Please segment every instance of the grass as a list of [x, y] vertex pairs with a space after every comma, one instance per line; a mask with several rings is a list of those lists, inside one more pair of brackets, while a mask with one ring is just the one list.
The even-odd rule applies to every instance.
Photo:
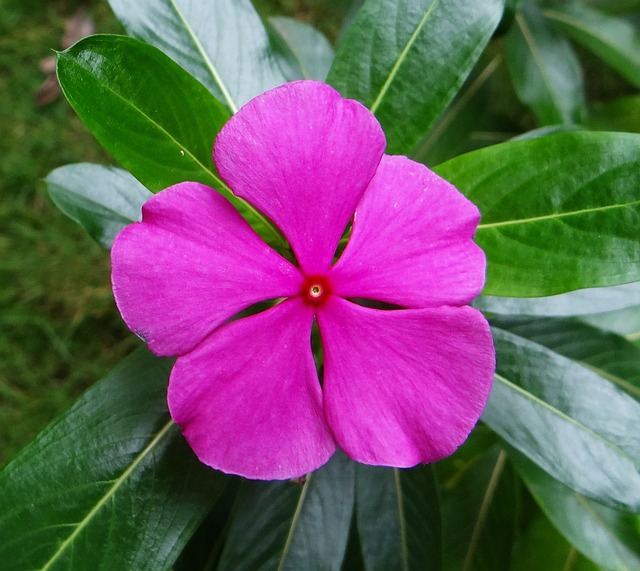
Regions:
[[[123, 33], [105, 0], [3, 0], [0, 4], [0, 211], [0, 467], [35, 436], [48, 422], [72, 403], [82, 391], [99, 379], [139, 343], [122, 323], [113, 301], [110, 288], [108, 255], [79, 228], [56, 209], [47, 195], [43, 179], [52, 169], [64, 164], [84, 161], [106, 163], [113, 162], [88, 132], [62, 97], [41, 108], [35, 104], [37, 88], [44, 79], [38, 63], [60, 46], [66, 20], [82, 5], [94, 20], [97, 33]], [[256, 5], [264, 16], [275, 14], [294, 15], [321, 28], [331, 37], [337, 36], [339, 19], [346, 4], [334, 0], [257, 0]]]

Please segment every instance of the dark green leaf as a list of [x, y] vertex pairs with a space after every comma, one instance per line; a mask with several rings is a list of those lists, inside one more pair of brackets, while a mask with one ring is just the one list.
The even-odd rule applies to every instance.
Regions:
[[228, 198], [263, 237], [272, 243], [279, 244], [283, 240], [270, 223], [250, 205], [234, 196], [215, 172], [212, 157], [214, 139], [230, 115], [203, 86], [159, 50], [138, 40], [121, 36], [102, 35], [86, 38], [58, 55], [57, 73], [64, 93], [74, 109], [101, 144], [144, 185], [154, 192], [183, 181], [197, 181], [211, 186]]
[[586, 315], [630, 308], [640, 304], [640, 282], [634, 282], [627, 284], [601, 288], [589, 288], [552, 296], [537, 298], [514, 298], [489, 296], [483, 295], [474, 300], [474, 306], [486, 312], [505, 315], [554, 316], [563, 316]]
[[255, 96], [286, 81], [300, 78], [300, 70], [290, 66], [293, 59], [285, 44], [270, 35], [249, 0], [226, 0], [204, 1], [180, 0], [109, 0], [110, 5], [130, 35], [142, 39], [159, 48], [189, 72], [204, 85], [233, 113], [242, 105]]
[[227, 477], [200, 464], [184, 441], [177, 426], [170, 420], [166, 405], [166, 387], [170, 363], [140, 349], [124, 361], [51, 425], [0, 473], [0, 560], [13, 571], [37, 569], [73, 571], [88, 570], [154, 571], [169, 569], [198, 523], [204, 518], [227, 482]]
[[555, 480], [534, 464], [518, 453], [511, 454], [515, 466], [541, 508], [562, 534], [580, 551], [597, 563], [611, 569], [640, 569], [640, 517], [603, 506], [586, 498]]
[[640, 306], [636, 306], [606, 313], [582, 316], [581, 320], [601, 329], [613, 332], [623, 336], [631, 342], [637, 344], [640, 339]]
[[515, 536], [519, 497], [517, 481], [510, 466], [506, 461], [506, 453], [495, 446], [487, 451], [477, 448], [477, 430], [454, 456], [436, 465], [440, 483], [440, 496], [442, 512], [444, 544], [444, 569], [448, 571], [496, 571], [509, 568]]
[[327, 80], [345, 96], [359, 100], [371, 109], [380, 121], [386, 133], [389, 153], [410, 153], [448, 106], [481, 54], [502, 16], [503, 0], [490, 0], [479, 2], [471, 0], [367, 0], [342, 40]]
[[579, 553], [571, 544], [564, 539], [543, 514], [538, 513], [518, 541], [518, 548], [515, 552], [511, 570], [519, 571], [604, 571], [599, 567]]
[[551, 8], [544, 10], [544, 15], [555, 23], [560, 29], [604, 61], [636, 87], [640, 87], [640, 32], [628, 21], [593, 10], [578, 2], [557, 3]]
[[627, 132], [640, 133], [640, 95], [632, 95], [601, 103], [597, 103], [592, 106], [586, 124], [590, 129], [594, 129], [610, 131], [622, 131]]
[[528, 457], [551, 475], [578, 492], [611, 506], [640, 511], [640, 404], [613, 384], [590, 370], [537, 344], [497, 328], [493, 328], [497, 359], [497, 369], [492, 393], [482, 419], [505, 440]]
[[615, 285], [640, 280], [640, 199], [637, 192], [640, 182], [640, 136], [635, 134], [574, 132], [515, 142], [509, 142], [476, 151], [451, 160], [435, 168], [439, 174], [449, 180], [480, 208], [483, 216], [475, 238], [488, 256], [487, 282], [483, 293], [488, 295], [526, 297], [546, 296], [588, 287]]
[[542, 125], [579, 122], [582, 116], [585, 102], [581, 67], [568, 41], [545, 19], [537, 6], [530, 2], [523, 1], [512, 25], [509, 31], [504, 37], [506, 59], [516, 91], [521, 101], [532, 109]]
[[295, 481], [269, 482], [246, 481], [241, 485], [218, 570], [232, 571], [289, 570], [294, 571], [339, 570], [345, 555], [354, 502], [354, 464], [343, 453], [337, 452], [327, 465], [309, 475], [304, 483]]
[[433, 471], [430, 466], [421, 466], [408, 470], [404, 470], [356, 465], [356, 518], [363, 558], [367, 571], [387, 571], [393, 569], [408, 571], [437, 570], [441, 568], [441, 527], [439, 501]]
[[312, 26], [287, 17], [273, 17], [268, 20], [288, 45], [295, 57], [302, 72], [304, 78], [324, 81], [327, 75], [334, 57], [333, 49], [324, 35]]
[[640, 401], [640, 349], [622, 337], [613, 333], [609, 333], [576, 320], [553, 319], [504, 318], [491, 321], [494, 325], [549, 348], [559, 354], [585, 364], [635, 398]]
[[130, 174], [126, 171], [112, 167], [86, 163], [62, 166], [54, 170], [45, 178], [50, 196], [59, 209], [85, 229], [92, 237], [105, 248], [109, 249], [116, 234], [125, 226], [141, 218], [141, 207], [152, 194]]

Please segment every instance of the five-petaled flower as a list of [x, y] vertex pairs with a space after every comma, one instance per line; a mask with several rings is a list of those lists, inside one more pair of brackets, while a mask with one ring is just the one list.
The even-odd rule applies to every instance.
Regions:
[[[369, 464], [406, 467], [447, 457], [463, 442], [480, 416], [490, 390], [495, 363], [491, 333], [482, 313], [466, 305], [482, 290], [486, 257], [472, 239], [480, 217], [477, 208], [452, 186], [425, 167], [404, 157], [384, 155], [385, 137], [375, 117], [358, 102], [342, 98], [335, 90], [319, 82], [301, 81], [287, 84], [257, 96], [232, 117], [216, 138], [214, 160], [220, 174], [232, 190], [271, 219], [288, 240], [298, 265], [294, 265], [266, 244], [224, 198], [208, 186], [192, 182], [180, 183], [159, 193], [144, 205], [142, 221], [125, 228], [117, 237], [112, 252], [114, 296], [125, 321], [158, 355], [178, 356], [170, 377], [168, 399], [171, 415], [202, 462], [223, 471], [259, 479], [282, 479], [303, 475], [323, 465], [338, 446], [354, 460]], [[314, 318], [318, 325], [324, 358], [322, 384], [318, 377], [310, 342]], [[242, 310], [272, 299], [276, 303], [262, 312], [232, 320]], [[351, 235], [342, 254], [334, 264], [338, 243], [351, 220]], [[398, 309], [378, 309], [359, 304], [358, 299], [382, 302]]]

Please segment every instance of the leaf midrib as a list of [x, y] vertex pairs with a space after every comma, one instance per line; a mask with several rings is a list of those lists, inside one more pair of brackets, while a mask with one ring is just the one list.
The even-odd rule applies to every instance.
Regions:
[[59, 558], [73, 541], [89, 524], [93, 518], [107, 502], [117, 491], [141, 463], [148, 454], [158, 445], [168, 432], [174, 425], [173, 421], [169, 420], [160, 430], [143, 450], [136, 456], [134, 460], [113, 483], [107, 491], [81, 521], [77, 523], [73, 531], [60, 545], [58, 549], [43, 566], [39, 571], [47, 571]]
[[636, 462], [632, 457], [613, 443], [602, 436], [589, 427], [543, 400], [532, 393], [513, 383], [503, 376], [496, 372], [494, 375], [497, 380], [511, 389], [519, 393], [528, 400], [537, 404], [548, 410], [551, 414], [573, 425], [582, 431], [590, 435], [604, 444], [608, 448], [616, 452], [631, 463], [632, 465], [640, 467], [640, 463]]
[[219, 88], [232, 113], [234, 114], [238, 111], [238, 106], [231, 96], [225, 84], [220, 76], [216, 67], [208, 56], [202, 44], [188, 23], [184, 15], [178, 6], [175, 0], [168, 0], [178, 17], [182, 22], [196, 49], [200, 54], [205, 64], [211, 73], [215, 83]]
[[439, 0], [432, 0], [431, 4], [422, 17], [416, 28], [413, 32], [407, 43], [394, 63], [377, 96], [369, 108], [374, 115], [386, 95], [400, 68], [408, 56], [409, 52], [415, 43], [418, 36], [426, 24], [434, 8], [438, 4]]
[[545, 220], [555, 220], [569, 217], [622, 208], [632, 207], [640, 204], [640, 200], [636, 200], [628, 203], [618, 204], [581, 209], [568, 212], [556, 213], [534, 217], [512, 220], [490, 223], [480, 223], [477, 230], [499, 227], [533, 223]]
[[558, 112], [562, 115], [562, 107], [557, 99], [557, 94], [553, 91], [552, 86], [553, 83], [547, 74], [543, 59], [539, 51], [538, 47], [525, 19], [521, 13], [517, 13], [515, 17], [517, 23], [521, 30], [526, 43], [528, 45], [541, 77], [553, 104]]

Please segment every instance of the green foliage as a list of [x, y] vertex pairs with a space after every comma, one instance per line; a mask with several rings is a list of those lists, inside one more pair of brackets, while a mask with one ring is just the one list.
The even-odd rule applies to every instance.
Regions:
[[158, 570], [169, 569], [198, 523], [203, 519], [226, 483], [226, 478], [200, 464], [182, 438], [166, 409], [165, 389], [171, 362], [154, 357], [145, 350], [139, 350], [124, 361], [103, 380], [90, 390], [22, 452], [0, 475], [0, 536], [10, 539], [0, 543], [0, 557], [15, 569], [106, 569], [121, 568]]
[[[53, 201], [106, 249], [121, 226], [138, 218], [141, 205], [151, 192], [186, 179], [206, 182], [225, 195], [278, 248], [283, 238], [247, 205], [232, 196], [210, 161], [214, 137], [231, 113], [251, 97], [291, 78], [324, 76], [346, 96], [357, 98], [374, 111], [387, 132], [389, 152], [410, 154], [431, 164], [451, 159], [436, 168], [478, 204], [483, 218], [476, 237], [488, 257], [487, 287], [477, 306], [500, 317], [493, 320], [498, 366], [495, 385], [482, 422], [459, 452], [439, 464], [405, 470], [357, 465], [340, 453], [304, 482], [246, 482], [200, 466], [169, 419], [164, 398], [170, 364], [139, 350], [87, 393], [0, 473], [0, 537], [0, 559], [13, 571], [25, 569], [177, 569], [311, 569], [580, 570], [640, 568], [640, 433], [640, 352], [633, 342], [640, 333], [639, 135], [575, 131], [579, 122], [600, 130], [636, 130], [637, 95], [611, 102], [586, 102], [582, 66], [609, 66], [637, 87], [637, 27], [623, 13], [640, 8], [636, 0], [575, 2], [545, 6], [531, 0], [501, 2], [368, 0], [347, 19], [334, 56], [325, 37], [306, 24], [286, 18], [261, 19], [249, 1], [111, 0], [111, 5], [132, 38], [104, 35], [85, 39], [58, 55], [58, 72], [65, 94], [90, 131], [129, 172], [85, 161], [106, 161], [60, 104], [50, 113], [67, 124], [64, 139], [19, 138], [42, 176], [61, 161], [78, 163], [55, 169], [46, 179]], [[45, 303], [34, 318], [44, 335], [12, 339], [12, 327], [27, 318], [33, 288], [44, 289], [43, 259], [55, 257], [71, 278], [60, 294], [60, 319], [70, 322], [68, 304], [79, 313], [76, 336], [102, 325], [116, 339], [123, 334], [113, 323], [105, 253], [72, 231], [62, 240], [53, 232], [46, 204], [34, 215], [15, 217], [15, 205], [35, 202], [30, 172], [10, 146], [3, 150], [8, 159], [9, 208], [1, 204], [0, 283], [7, 284], [19, 257], [10, 255], [16, 243], [30, 252], [31, 290], [8, 287], [0, 334], [10, 340], [4, 360], [36, 390], [40, 379], [16, 347], [36, 345], [35, 356], [58, 351], [68, 365], [54, 374], [63, 407], [87, 373], [45, 313], [59, 310]], [[84, 258], [100, 274], [104, 319], [86, 319], [84, 312], [93, 302], [70, 300], [89, 281], [74, 258]], [[295, 7], [308, 23], [318, 16], [292, 0], [258, 7], [270, 15]], [[22, 394], [0, 377], [0, 405], [23, 406]], [[77, 134], [83, 150], [37, 163], [35, 157], [69, 145]], [[7, 31], [23, 8], [14, 2], [0, 9], [0, 26]], [[332, 41], [337, 35], [337, 21], [322, 24]], [[461, 154], [516, 135], [523, 139]], [[575, 57], [570, 38], [586, 48]], [[329, 0], [314, 3], [343, 13]], [[627, 81], [614, 94], [625, 95]]]

